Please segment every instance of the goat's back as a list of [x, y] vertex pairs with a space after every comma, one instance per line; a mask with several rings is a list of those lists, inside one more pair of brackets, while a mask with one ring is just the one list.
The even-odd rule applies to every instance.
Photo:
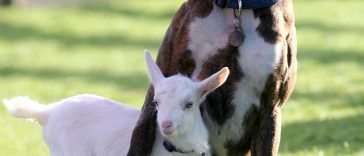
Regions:
[[50, 150], [52, 156], [73, 156], [77, 155], [112, 156], [126, 155], [128, 150], [132, 131], [139, 116], [140, 111], [136, 109], [108, 99], [94, 95], [84, 94], [65, 99], [54, 104], [54, 108], [50, 114], [48, 119], [43, 128], [43, 132], [44, 138]]

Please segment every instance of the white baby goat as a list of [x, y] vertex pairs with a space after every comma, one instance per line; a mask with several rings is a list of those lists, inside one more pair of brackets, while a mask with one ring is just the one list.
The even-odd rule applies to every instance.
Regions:
[[[4, 100], [5, 106], [13, 116], [23, 118], [30, 118], [39, 122], [43, 127], [43, 135], [52, 156], [122, 156], [127, 154], [131, 137], [132, 131], [141, 112], [136, 109], [106, 98], [88, 94], [84, 94], [67, 98], [48, 105], [43, 105], [26, 97], [16, 97], [10, 100]], [[157, 121], [158, 127], [156, 135], [156, 141], [153, 147], [152, 155], [156, 156], [175, 155], [210, 155], [208, 143], [208, 133], [200, 113], [199, 107], [206, 95], [224, 83], [229, 75], [229, 71], [226, 67], [208, 78], [200, 82], [194, 82], [182, 75], [176, 75], [165, 78], [158, 67], [154, 62], [148, 52], [144, 52], [147, 64], [149, 77], [154, 87], [155, 91], [154, 102], [157, 106]]]

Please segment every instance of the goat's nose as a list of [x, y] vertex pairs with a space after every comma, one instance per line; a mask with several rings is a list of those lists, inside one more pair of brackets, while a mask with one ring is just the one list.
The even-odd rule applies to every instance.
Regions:
[[171, 127], [172, 125], [172, 121], [168, 120], [167, 121], [163, 121], [162, 123], [162, 127], [166, 129]]

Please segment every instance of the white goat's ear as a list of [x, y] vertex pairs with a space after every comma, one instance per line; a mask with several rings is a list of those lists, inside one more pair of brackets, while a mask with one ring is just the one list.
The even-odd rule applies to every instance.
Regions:
[[145, 57], [146, 62], [148, 71], [148, 76], [153, 85], [155, 85], [161, 80], [165, 78], [161, 71], [157, 65], [153, 60], [151, 55], [149, 51], [145, 49], [144, 51]]
[[201, 82], [200, 81], [199, 87], [198, 89], [202, 96], [204, 96], [206, 95], [220, 86], [226, 81], [230, 72], [228, 68], [226, 67], [224, 67], [218, 72], [207, 78]]

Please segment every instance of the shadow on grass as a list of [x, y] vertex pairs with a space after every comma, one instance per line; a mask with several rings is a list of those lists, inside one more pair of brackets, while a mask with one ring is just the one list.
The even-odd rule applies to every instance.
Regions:
[[62, 80], [66, 81], [69, 78], [74, 78], [83, 80], [87, 82], [90, 82], [98, 84], [106, 84], [115, 86], [122, 89], [135, 90], [146, 90], [149, 83], [148, 78], [147, 80], [146, 74], [142, 73], [134, 73], [122, 75], [117, 75], [106, 72], [102, 69], [98, 69], [90, 71], [69, 71], [61, 69], [25, 69], [13, 67], [5, 67], [0, 69], [0, 75], [3, 77], [8, 77], [12, 76], [21, 77], [29, 77], [38, 79], [53, 80]]
[[[118, 47], [131, 46], [136, 47], [151, 48], [158, 47], [161, 41], [157, 39], [139, 38], [132, 38], [128, 36], [123, 35], [122, 32], [116, 33], [107, 33], [98, 35], [82, 36], [76, 36], [72, 34], [61, 32], [47, 32], [35, 26], [29, 25], [22, 25], [13, 23], [5, 22], [0, 21], [0, 40], [15, 42], [20, 41], [34, 40], [35, 41], [53, 41], [62, 45], [65, 47], [81, 46], [86, 45], [86, 46], [103, 47]], [[75, 8], [81, 12], [96, 14], [110, 14], [118, 16], [128, 16], [134, 19], [140, 18], [139, 20], [143, 19], [154, 20], [159, 21], [164, 19], [169, 20], [173, 18], [174, 10], [161, 11], [155, 12], [151, 12], [139, 10], [134, 7], [119, 6], [120, 4], [114, 6], [110, 4], [111, 5], [88, 5], [77, 8]], [[108, 29], [106, 23], [105, 25], [105, 29]]]
[[282, 129], [282, 137], [281, 142], [280, 151], [285, 152], [296, 152], [301, 151], [307, 149], [318, 149], [323, 150], [335, 147], [339, 147], [342, 149], [335, 149], [335, 151], [340, 151], [345, 152], [352, 151], [358, 152], [364, 150], [362, 146], [364, 142], [364, 135], [361, 133], [364, 132], [364, 123], [363, 125], [364, 113], [359, 115], [346, 117], [345, 118], [333, 119], [318, 121], [298, 122], [284, 125]]
[[100, 14], [117, 15], [115, 16], [121, 15], [128, 16], [136, 18], [143, 18], [151, 20], [165, 20], [172, 19], [173, 16], [175, 12], [174, 10], [161, 10], [157, 12], [152, 12], [148, 11], [148, 8], [136, 9], [132, 7], [116, 7], [112, 5], [97, 5], [99, 6], [93, 5], [87, 5], [89, 6], [84, 6], [80, 8], [81, 11], [88, 12], [96, 14]]
[[296, 23], [296, 24], [297, 29], [312, 29], [316, 30], [320, 32], [331, 33], [356, 33], [360, 34], [364, 33], [364, 27], [357, 26], [353, 25], [340, 25], [332, 23], [328, 24], [322, 23], [321, 21], [309, 20], [311, 21], [305, 20], [298, 20]]
[[337, 90], [333, 90], [327, 91], [327, 90], [316, 92], [302, 91], [298, 89], [296, 89], [292, 95], [290, 99], [294, 101], [305, 101], [309, 100], [310, 102], [314, 104], [318, 104], [321, 106], [325, 105], [329, 105], [329, 107], [338, 108], [349, 108], [347, 107], [355, 108], [359, 108], [364, 109], [364, 97], [361, 95], [364, 93], [357, 91], [359, 92], [346, 92], [348, 91], [338, 92]]
[[342, 62], [352, 62], [357, 63], [363, 66], [364, 66], [364, 53], [363, 51], [355, 50], [338, 50], [322, 49], [318, 49], [303, 48], [299, 49], [298, 57], [298, 61], [303, 60], [301, 61], [308, 60], [312, 60], [318, 63], [327, 65], [336, 64]]
[[15, 42], [24, 40], [49, 41], [54, 41], [63, 45], [66, 47], [71, 46], [80, 46], [84, 45], [98, 47], [121, 47], [125, 46], [144, 47], [149, 48], [153, 47], [157, 47], [160, 43], [159, 41], [155, 40], [149, 40], [144, 38], [142, 39], [133, 39], [129, 37], [125, 36], [121, 34], [111, 34], [95, 35], [84, 37], [74, 36], [70, 34], [66, 34], [62, 32], [46, 32], [42, 30], [30, 26], [22, 25], [16, 25], [3, 22], [0, 22], [0, 40], [9, 41]]

